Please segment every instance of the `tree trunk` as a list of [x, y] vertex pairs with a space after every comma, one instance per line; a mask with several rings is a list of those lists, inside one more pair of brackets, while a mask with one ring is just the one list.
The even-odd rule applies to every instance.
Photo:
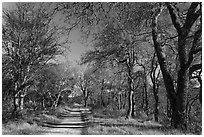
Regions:
[[198, 80], [200, 84], [199, 95], [199, 100], [202, 107], [202, 81], [201, 77], [198, 77]]
[[156, 95], [155, 100], [155, 110], [154, 114], [155, 118], [155, 121], [158, 122], [158, 113], [159, 115], [158, 108], [158, 95]]
[[134, 85], [133, 86], [134, 82], [133, 84], [132, 72], [133, 68], [131, 64], [128, 64], [128, 62], [126, 62], [128, 67], [128, 86], [129, 90], [128, 99], [128, 109], [126, 118], [130, 119], [133, 118], [134, 113], [133, 108], [134, 103], [133, 105], [133, 99]]
[[20, 95], [19, 105], [19, 109], [22, 111], [24, 108], [24, 98], [25, 96], [22, 92]]
[[[163, 77], [165, 86], [166, 87], [167, 95], [170, 100], [171, 107], [172, 111], [172, 126], [176, 128], [183, 127], [184, 123], [183, 111], [184, 99], [183, 97], [185, 88], [184, 88], [186, 83], [185, 82], [185, 75], [182, 78], [181, 74], [182, 74], [186, 74], [181, 71], [179, 72], [177, 84], [178, 86], [177, 92], [175, 92], [173, 79], [168, 69], [167, 64], [166, 58], [161, 44], [158, 40], [157, 23], [158, 20], [157, 20], [161, 13], [163, 9], [164, 8], [160, 8], [158, 13], [153, 16], [152, 23], [152, 34], [155, 50], [156, 51], [158, 60]], [[180, 64], [181, 66], [183, 65], [181, 64]], [[180, 42], [179, 44], [181, 44]], [[180, 52], [182, 52], [181, 50]]]
[[153, 86], [153, 93], [155, 101], [154, 112], [154, 118], [157, 123], [158, 121], [158, 112], [159, 114], [158, 110], [159, 100], [158, 94], [159, 86], [159, 81], [160, 69], [158, 73], [157, 71], [157, 75], [156, 72], [158, 67], [158, 63], [155, 59], [156, 55], [155, 57], [156, 54], [154, 52], [154, 54], [151, 65], [151, 71], [150, 76]]
[[185, 112], [185, 102], [186, 94], [185, 96], [186, 90], [185, 92], [187, 85], [187, 78], [186, 80], [187, 75], [187, 71], [184, 71], [180, 70], [178, 76], [177, 84], [177, 88], [176, 99], [173, 101], [176, 101], [172, 103], [175, 105], [171, 107], [173, 107], [172, 112], [172, 121], [173, 127], [182, 129], [186, 129]]
[[128, 109], [126, 118], [131, 119], [133, 114], [132, 115], [133, 111], [132, 112], [133, 108], [133, 91], [131, 90], [129, 91], [128, 102]]
[[119, 92], [118, 97], [118, 110], [122, 109], [121, 108], [121, 94]]
[[19, 102], [20, 104], [19, 92], [17, 92], [18, 87], [18, 83], [16, 81], [15, 85], [14, 92], [13, 104], [14, 102], [13, 106], [14, 104], [14, 109], [12, 114], [15, 118], [16, 117], [20, 114], [20, 106]]
[[16, 95], [14, 95], [13, 103], [14, 107], [13, 113], [15, 113], [20, 109], [19, 106], [19, 98], [17, 93]]
[[[194, 59], [194, 57], [198, 52], [202, 52], [201, 48], [198, 47], [200, 42], [199, 39], [201, 38], [202, 34], [202, 27], [201, 20], [198, 18], [202, 16], [202, 14], [201, 3], [196, 2], [192, 2], [188, 10], [186, 16], [187, 14], [185, 21], [184, 19], [184, 23], [179, 20], [179, 12], [176, 8], [170, 4], [172, 3], [166, 3], [172, 22], [177, 32], [178, 36], [178, 53], [180, 69], [178, 72], [177, 83], [177, 89], [176, 96], [169, 101], [171, 101], [172, 111], [172, 121], [173, 127], [177, 128], [186, 129], [186, 124], [185, 115], [186, 117], [185, 111], [185, 107], [186, 89], [188, 82], [187, 71], [189, 68]], [[192, 34], [190, 34], [192, 36], [194, 36], [192, 43], [187, 40], [190, 32], [191, 32], [192, 29], [197, 30]], [[196, 22], [197, 28], [194, 28], [195, 22]], [[188, 46], [189, 48], [190, 46], [189, 51], [188, 50]], [[197, 22], [198, 20], [201, 22]], [[188, 41], [189, 43], [186, 42]]]
[[24, 109], [24, 99], [26, 95], [27, 88], [26, 86], [24, 90], [23, 88], [19, 94], [19, 99], [20, 97], [19, 102], [19, 107], [21, 111]]
[[171, 113], [172, 115], [171, 109], [170, 102], [168, 98], [167, 99], [167, 107], [166, 105], [167, 117], [170, 118], [171, 118]]
[[87, 107], [87, 103], [88, 97], [89, 96], [84, 97], [84, 106]]
[[[144, 82], [144, 95], [145, 109], [146, 114], [148, 117], [148, 100], [147, 87], [146, 80]], [[146, 79], [146, 75], [145, 78]]]
[[59, 105], [59, 103], [61, 95], [62, 92], [59, 92], [59, 93], [56, 100], [54, 102], [52, 106], [55, 108]]
[[155, 102], [154, 116], [156, 122], [158, 122], [158, 107], [159, 103], [158, 92], [158, 87], [156, 87], [156, 83], [154, 83], [153, 86], [153, 91]]
[[135, 115], [135, 106], [134, 95], [133, 93], [132, 102], [132, 113], [131, 114], [133, 115], [131, 115], [133, 119]]
[[42, 109], [45, 110], [46, 109], [45, 106], [45, 99], [43, 94], [42, 103]]

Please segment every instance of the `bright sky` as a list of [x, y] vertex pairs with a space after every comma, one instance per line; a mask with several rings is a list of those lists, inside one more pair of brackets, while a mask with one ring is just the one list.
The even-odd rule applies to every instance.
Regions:
[[85, 51], [89, 50], [89, 47], [88, 47], [84, 45], [80, 42], [80, 32], [78, 31], [72, 31], [70, 36], [70, 40], [73, 42], [69, 45], [70, 47], [70, 52], [67, 53], [69, 54], [65, 56], [69, 57], [67, 58], [72, 61], [79, 60], [81, 56]]

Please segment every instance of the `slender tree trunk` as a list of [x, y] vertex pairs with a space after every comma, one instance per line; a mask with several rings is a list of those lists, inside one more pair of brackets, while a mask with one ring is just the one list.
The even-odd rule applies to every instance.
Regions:
[[159, 113], [158, 109], [159, 111], [158, 106], [159, 102], [158, 101], [158, 93], [155, 97], [155, 112], [154, 113], [155, 117], [155, 121], [158, 122], [158, 117]]
[[87, 107], [87, 103], [88, 97], [89, 96], [84, 97], [84, 106]]
[[[147, 87], [146, 80], [144, 82], [144, 95], [145, 109], [146, 114], [148, 117], [148, 98]], [[145, 78], [146, 79], [146, 75]]]
[[19, 109], [22, 111], [24, 108], [24, 99], [25, 95], [22, 93], [20, 93], [19, 105]]
[[167, 117], [170, 118], [171, 118], [171, 113], [172, 115], [171, 109], [170, 102], [168, 98], [167, 99], [167, 107], [166, 105]]
[[45, 110], [46, 109], [45, 106], [45, 99], [43, 94], [42, 103], [42, 109]]
[[14, 109], [12, 114], [15, 118], [18, 114], [19, 116], [20, 110], [20, 106], [19, 102], [20, 104], [19, 92], [17, 91], [18, 87], [18, 83], [16, 81], [14, 91], [14, 96], [13, 101]]
[[53, 107], [56, 108], [59, 104], [59, 103], [61, 95], [62, 92], [59, 92], [59, 93], [56, 100], [54, 102], [52, 106], [53, 106], [52, 109]]
[[135, 106], [134, 95], [133, 93], [132, 102], [132, 116], [131, 114], [132, 118], [134, 118], [135, 114]]
[[26, 89], [22, 89], [19, 95], [20, 100], [19, 101], [19, 107], [21, 111], [24, 109], [24, 100], [26, 95], [27, 87], [24, 88]]
[[158, 117], [159, 113], [158, 115], [159, 111], [158, 109], [159, 101], [158, 93], [159, 87], [159, 81], [160, 69], [158, 73], [157, 71], [157, 75], [156, 72], [158, 69], [158, 63], [155, 59], [155, 55], [156, 55], [155, 53], [152, 59], [151, 67], [151, 71], [150, 76], [153, 86], [153, 93], [155, 101], [154, 112], [154, 118], [157, 123], [158, 121]]
[[18, 94], [15, 94], [14, 97], [13, 101], [14, 109], [13, 113], [17, 112], [19, 109], [19, 99]]
[[145, 101], [145, 94], [143, 89], [142, 94], [142, 102], [141, 107], [144, 111]]
[[198, 77], [198, 80], [200, 84], [199, 95], [199, 99], [201, 106], [202, 104], [202, 81], [201, 77]]
[[133, 111], [133, 94], [134, 90], [133, 85], [133, 81], [131, 73], [132, 71], [132, 67], [129, 67], [128, 70], [128, 84], [129, 88], [128, 95], [128, 107], [127, 116], [125, 116], [129, 119], [133, 118], [133, 114], [134, 116]]
[[158, 108], [159, 102], [158, 91], [158, 87], [156, 87], [156, 83], [154, 83], [153, 86], [153, 91], [155, 102], [154, 116], [156, 122], [158, 122], [158, 112], [159, 112]]
[[118, 110], [122, 109], [121, 108], [121, 94], [119, 92], [118, 99]]
[[133, 90], [129, 91], [128, 102], [128, 107], [127, 116], [125, 116], [129, 119], [133, 117], [132, 116], [133, 110], [132, 112], [133, 108], [133, 91], [131, 91]]

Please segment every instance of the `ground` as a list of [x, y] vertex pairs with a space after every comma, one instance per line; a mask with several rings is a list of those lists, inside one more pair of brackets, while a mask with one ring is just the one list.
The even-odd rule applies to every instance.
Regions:
[[61, 134], [77, 135], [81, 134], [92, 135], [175, 135], [186, 134], [178, 130], [168, 128], [156, 122], [152, 121], [141, 121], [137, 119], [132, 119], [128, 120], [123, 117], [112, 117], [100, 115], [100, 117], [97, 113], [93, 113], [93, 114], [90, 118], [90, 125], [88, 128], [82, 129], [56, 129], [45, 127], [43, 127], [39, 124], [43, 121], [57, 122], [61, 119], [58, 119], [55, 115], [55, 113], [44, 113], [39, 115], [31, 115], [23, 120], [13, 121], [8, 122], [3, 124], [2, 130], [2, 134], [13, 135], [34, 135]]

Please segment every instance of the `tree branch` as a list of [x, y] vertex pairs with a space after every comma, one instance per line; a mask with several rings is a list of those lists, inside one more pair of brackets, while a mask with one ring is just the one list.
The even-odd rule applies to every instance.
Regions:
[[181, 25], [179, 21], [178, 22], [179, 17], [177, 16], [175, 12], [177, 10], [175, 9], [174, 9], [172, 5], [168, 2], [166, 2], [167, 7], [170, 15], [171, 17], [172, 22], [176, 29], [179, 34], [181, 31]]
[[202, 14], [201, 11], [201, 6], [200, 9], [196, 12], [195, 12], [197, 8], [197, 7], [199, 4], [199, 2], [193, 2], [188, 10], [186, 19], [185, 23], [183, 27], [185, 29], [190, 30], [190, 29], [199, 16]]
[[190, 67], [189, 71], [189, 75], [192, 75], [193, 72], [197, 70], [202, 69], [202, 64], [197, 64], [193, 65], [192, 67]]
[[193, 43], [191, 48], [189, 52], [189, 55], [188, 60], [185, 65], [185, 66], [183, 67], [187, 69], [190, 65], [192, 62], [194, 58], [194, 54], [196, 54], [201, 51], [202, 51], [202, 46], [196, 49], [196, 44], [197, 46], [198, 41], [200, 38], [202, 34], [202, 30], [201, 25], [200, 23], [199, 29], [195, 32], [194, 37]]
[[[170, 99], [174, 99], [176, 97], [176, 93], [175, 92], [173, 80], [172, 75], [171, 77], [169, 70], [168, 72], [167, 64], [164, 52], [161, 46], [161, 44], [158, 40], [158, 27], [157, 29], [158, 23], [158, 17], [160, 16], [163, 9], [164, 8], [160, 7], [160, 12], [156, 12], [158, 13], [154, 15], [152, 19], [152, 37], [154, 45], [154, 46], [157, 56], [160, 67], [163, 77], [167, 93], [168, 93], [168, 98]], [[180, 27], [181, 26], [176, 26], [179, 27], [178, 29], [180, 29]], [[169, 7], [170, 9], [171, 11], [171, 7]]]

